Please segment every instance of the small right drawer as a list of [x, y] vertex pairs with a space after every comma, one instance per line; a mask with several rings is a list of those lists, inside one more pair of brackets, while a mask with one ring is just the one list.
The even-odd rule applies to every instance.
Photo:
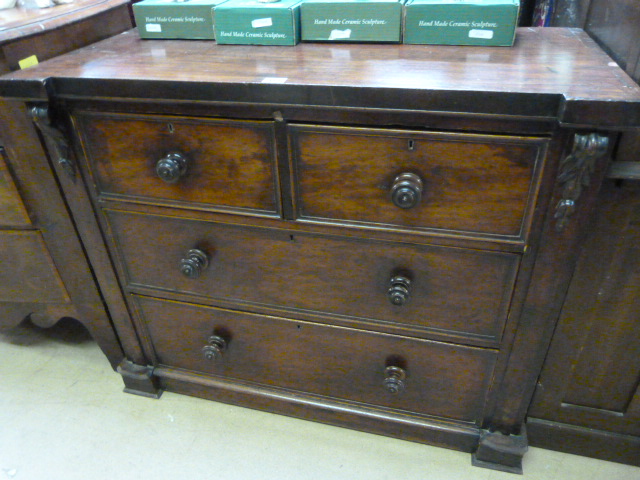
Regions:
[[532, 137], [516, 137], [353, 128], [301, 126], [290, 126], [290, 137], [296, 188], [296, 206], [299, 219], [324, 221], [328, 219], [351, 223], [375, 224], [376, 228], [428, 229], [520, 238], [525, 236], [535, 200], [540, 169], [549, 139]]

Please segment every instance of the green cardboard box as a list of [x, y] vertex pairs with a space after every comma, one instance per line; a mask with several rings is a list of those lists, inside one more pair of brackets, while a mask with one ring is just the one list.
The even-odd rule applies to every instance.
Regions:
[[407, 0], [405, 7], [404, 32], [404, 43], [419, 44], [467, 45], [512, 46], [515, 38], [515, 28], [518, 20], [519, 0]]
[[144, 0], [133, 5], [133, 11], [140, 38], [153, 39], [214, 39], [213, 16], [213, 7], [219, 4], [225, 0]]
[[401, 42], [402, 15], [404, 0], [305, 0], [301, 7], [302, 41], [365, 42]]
[[216, 7], [214, 11], [216, 40], [220, 44], [287, 45], [296, 45], [300, 40], [300, 6], [301, 0], [283, 0], [270, 2], [255, 0], [230, 0]]

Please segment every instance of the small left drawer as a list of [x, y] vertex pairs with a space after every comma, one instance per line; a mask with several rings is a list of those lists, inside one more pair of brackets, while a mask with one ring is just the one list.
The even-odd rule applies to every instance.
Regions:
[[272, 215], [280, 213], [275, 160], [274, 130], [272, 122], [239, 121], [202, 118], [86, 112], [79, 112], [74, 118], [91, 171], [100, 194], [129, 201], [148, 202], [225, 211], [239, 210], [250, 213]]

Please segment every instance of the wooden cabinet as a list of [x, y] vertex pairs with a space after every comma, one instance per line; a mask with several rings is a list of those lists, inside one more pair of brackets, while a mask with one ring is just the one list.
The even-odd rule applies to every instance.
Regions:
[[640, 466], [640, 357], [640, 331], [638, 324], [640, 289], [640, 183], [632, 180], [608, 180], [600, 194], [599, 203], [578, 263], [529, 413], [528, 424], [534, 445]]
[[[52, 304], [69, 302], [69, 296], [57, 271], [43, 239], [42, 233], [34, 228], [11, 175], [4, 148], [2, 147], [0, 161], [0, 208], [3, 227], [0, 231], [0, 243], [2, 247], [0, 254], [0, 300], [3, 304], [24, 305], [27, 309], [15, 321], [21, 321], [35, 303]], [[3, 317], [3, 324], [8, 321]]]
[[[63, 317], [73, 317], [83, 323], [100, 345], [114, 368], [120, 363], [124, 355], [99, 291], [77, 232], [33, 123], [24, 104], [8, 99], [0, 100], [0, 274], [0, 327], [14, 326], [28, 317], [40, 326], [50, 326]], [[0, 11], [0, 74], [18, 69], [20, 60], [33, 56], [42, 61], [123, 31], [132, 26], [126, 0], [81, 0], [71, 4], [40, 10], [9, 9]]]
[[578, 246], [620, 130], [640, 128], [640, 89], [579, 30], [522, 29], [513, 49], [459, 48], [395, 45], [299, 45], [294, 48], [223, 46], [210, 42], [141, 41], [135, 31], [0, 80], [0, 91], [44, 112], [53, 127], [41, 131], [110, 311], [127, 357], [119, 367], [128, 391], [156, 397], [164, 389], [473, 452], [476, 465], [518, 472], [527, 443], [524, 419], [572, 272]]
[[75, 318], [83, 324], [98, 343], [114, 368], [120, 363], [124, 355], [78, 236], [76, 228], [60, 191], [37, 132], [30, 119], [24, 104], [11, 100], [1, 100], [0, 105], [0, 117], [3, 127], [1, 138], [3, 144], [0, 162], [0, 249], [0, 327], [11, 327], [28, 318], [39, 326], [48, 327], [64, 317]]
[[[638, 321], [640, 302], [637, 273], [640, 269], [638, 258], [638, 213], [640, 198], [640, 132], [633, 130], [623, 133], [619, 141], [609, 179], [599, 195], [593, 220], [587, 229], [587, 238], [581, 253], [530, 410], [528, 425], [532, 445], [636, 465], [640, 465], [640, 418], [639, 403], [640, 367], [637, 354], [640, 349], [640, 325]], [[640, 2], [625, 0], [561, 0], [553, 2], [551, 26], [583, 27], [636, 82], [640, 82]]]

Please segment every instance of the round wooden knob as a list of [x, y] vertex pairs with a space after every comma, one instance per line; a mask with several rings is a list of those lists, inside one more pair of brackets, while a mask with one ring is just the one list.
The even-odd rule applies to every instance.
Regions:
[[227, 343], [225, 339], [218, 335], [214, 335], [208, 338], [208, 344], [203, 347], [202, 351], [205, 359], [212, 361], [219, 360], [222, 358], [225, 351], [227, 347]]
[[395, 395], [401, 393], [405, 388], [404, 380], [406, 377], [406, 373], [402, 368], [395, 366], [389, 366], [385, 368], [385, 379], [383, 385], [387, 392]]
[[394, 179], [391, 189], [391, 198], [393, 203], [398, 207], [404, 209], [409, 209], [418, 205], [421, 201], [423, 188], [423, 181], [419, 176], [413, 173], [402, 173]]
[[403, 275], [398, 275], [391, 278], [390, 283], [390, 287], [387, 293], [389, 301], [394, 305], [401, 306], [405, 304], [408, 301], [410, 294], [409, 288], [411, 284], [411, 280]]
[[177, 182], [182, 177], [187, 173], [188, 161], [186, 157], [180, 153], [176, 152], [170, 152], [162, 158], [156, 163], [156, 172], [159, 178], [170, 184]]
[[180, 261], [180, 270], [182, 274], [189, 278], [194, 279], [198, 278], [204, 270], [209, 264], [208, 256], [205, 252], [199, 249], [192, 249], [187, 252], [187, 256]]

